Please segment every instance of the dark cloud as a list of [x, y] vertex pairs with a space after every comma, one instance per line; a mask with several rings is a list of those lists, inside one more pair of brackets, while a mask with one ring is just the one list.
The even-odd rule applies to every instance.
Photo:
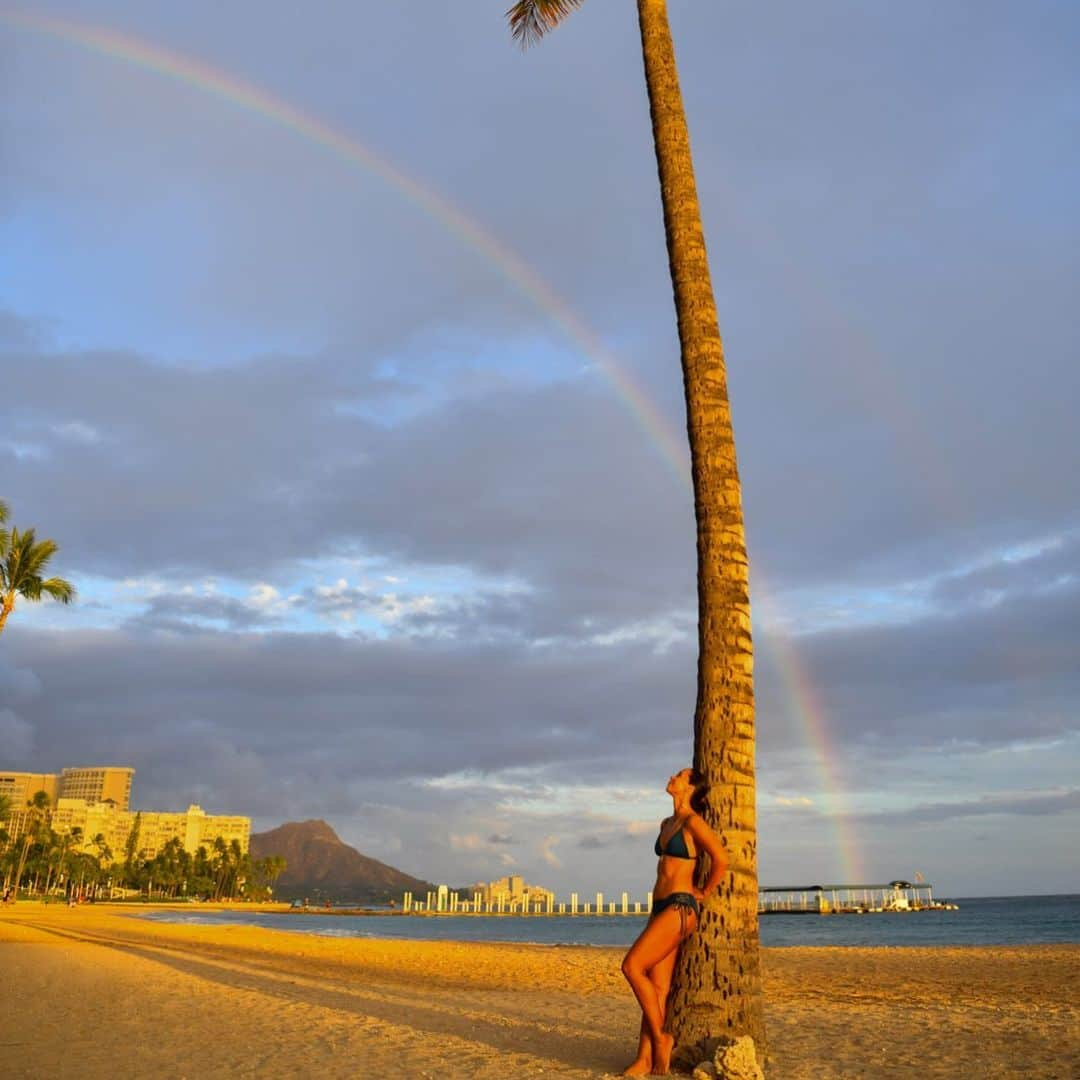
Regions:
[[231, 597], [220, 595], [163, 594], [151, 596], [146, 600], [146, 610], [130, 620], [131, 627], [143, 626], [151, 630], [164, 630], [183, 633], [197, 633], [200, 626], [213, 626], [234, 630], [249, 630], [255, 627], [270, 625], [280, 621], [280, 617], [255, 604]]
[[609, 842], [590, 834], [585, 834], [579, 840], [577, 846], [582, 849], [587, 850], [597, 850], [609, 846]]
[[880, 813], [866, 816], [867, 822], [926, 823], [940, 823], [950, 819], [999, 815], [1040, 816], [1061, 814], [1080, 809], [1080, 788], [1043, 792], [997, 793], [961, 802], [941, 802], [922, 805], [890, 814]]

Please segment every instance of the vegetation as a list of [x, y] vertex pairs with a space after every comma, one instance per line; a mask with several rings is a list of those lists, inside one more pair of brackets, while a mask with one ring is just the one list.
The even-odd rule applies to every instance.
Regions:
[[57, 577], [44, 578], [42, 574], [46, 565], [58, 549], [56, 542], [50, 539], [38, 541], [33, 528], [21, 532], [13, 526], [9, 531], [5, 526], [10, 513], [8, 504], [0, 500], [0, 634], [14, 608], [17, 596], [36, 603], [46, 595], [64, 604], [70, 604], [75, 597], [75, 589], [67, 580]]
[[[747, 1034], [754, 1038], [760, 1058], [765, 1054], [758, 936], [752, 656], [748, 570], [738, 474], [723, 355], [666, 0], [636, 0], [671, 276], [673, 284], [687, 412], [697, 533], [699, 620], [698, 688], [694, 724], [694, 766], [709, 779], [712, 791], [707, 818], [726, 846], [731, 866], [718, 895], [705, 906], [698, 931], [682, 945], [666, 1021], [684, 1057], [702, 1057], [709, 1038]], [[522, 45], [533, 44], [582, 4], [581, 0], [518, 0], [507, 12], [512, 33]]]
[[119, 861], [100, 832], [87, 843], [79, 828], [59, 834], [50, 826], [48, 795], [40, 791], [27, 804], [26, 831], [12, 842], [7, 826], [12, 811], [0, 798], [0, 869], [4, 890], [47, 899], [74, 896], [87, 899], [103, 899], [140, 894], [147, 899], [264, 900], [271, 898], [274, 885], [286, 867], [285, 860], [276, 855], [254, 861], [235, 840], [228, 844], [218, 838], [209, 850], [201, 846], [194, 855], [185, 850], [179, 838], [170, 839], [152, 858], [138, 851], [138, 827], [133, 827]]

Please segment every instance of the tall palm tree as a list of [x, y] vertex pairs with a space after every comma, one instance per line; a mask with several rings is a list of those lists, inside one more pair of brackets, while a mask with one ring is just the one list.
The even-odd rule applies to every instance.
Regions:
[[[45, 595], [67, 605], [75, 598], [75, 589], [67, 580], [57, 577], [43, 578], [42, 571], [57, 549], [57, 543], [49, 538], [38, 542], [33, 528], [21, 532], [13, 527], [10, 531], [0, 528], [0, 633], [14, 608], [17, 595], [35, 603]], [[0, 503], [0, 522], [6, 521], [8, 510], [6, 504]]]
[[95, 850], [96, 856], [103, 865], [111, 865], [113, 857], [111, 849], [103, 833], [99, 832], [92, 838], [91, 842]]
[[[682, 947], [669, 1004], [667, 1024], [678, 1043], [680, 1060], [692, 1059], [716, 1036], [752, 1035], [763, 1060], [764, 1032], [758, 939], [752, 652], [748, 565], [735, 448], [726, 381], [726, 372], [672, 39], [665, 0], [636, 0], [680, 344], [696, 515], [699, 622], [698, 688], [694, 722], [694, 765], [713, 785], [708, 819], [723, 839], [731, 867], [717, 895], [704, 908], [699, 929]], [[580, 0], [518, 0], [507, 12], [512, 34], [523, 46], [535, 42], [584, 2]]]
[[10, 838], [10, 834], [7, 827], [7, 823], [11, 815], [12, 807], [12, 801], [9, 795], [4, 794], [0, 794], [0, 856], [6, 853]]
[[14, 898], [17, 899], [20, 883], [31, 847], [35, 844], [42, 841], [47, 830], [47, 823], [51, 803], [46, 791], [38, 791], [26, 804], [26, 815], [24, 821], [25, 832], [23, 845], [14, 879]]

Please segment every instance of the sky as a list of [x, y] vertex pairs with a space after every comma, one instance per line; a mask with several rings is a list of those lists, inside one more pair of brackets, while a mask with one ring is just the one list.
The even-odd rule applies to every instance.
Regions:
[[[0, 488], [13, 520], [59, 542], [52, 569], [78, 586], [76, 605], [19, 605], [0, 639], [0, 767], [40, 771], [100, 762], [135, 766], [133, 806], [251, 815], [255, 830], [321, 817], [361, 851], [424, 878], [461, 884], [514, 872], [555, 890], [646, 893], [667, 776], [690, 761], [696, 654], [694, 542], [680, 367], [634, 5], [594, 0], [524, 55], [508, 38], [501, 3], [325, 5], [38, 1], [0, 13]], [[767, 886], [923, 876], [944, 896], [1080, 892], [1080, 466], [1075, 413], [1080, 396], [1076, 302], [1080, 11], [1070, 2], [670, 2], [671, 15], [727, 361], [751, 562], [756, 662], [759, 872]]]

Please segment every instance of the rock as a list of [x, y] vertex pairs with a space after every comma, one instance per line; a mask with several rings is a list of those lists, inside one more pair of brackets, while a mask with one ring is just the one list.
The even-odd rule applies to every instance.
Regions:
[[749, 1036], [741, 1036], [733, 1040], [723, 1040], [717, 1047], [714, 1057], [716, 1080], [764, 1080], [764, 1073], [757, 1061], [753, 1039]]
[[703, 1061], [695, 1067], [692, 1074], [693, 1080], [714, 1080], [717, 1076], [717, 1072], [715, 1064], [710, 1061]]

